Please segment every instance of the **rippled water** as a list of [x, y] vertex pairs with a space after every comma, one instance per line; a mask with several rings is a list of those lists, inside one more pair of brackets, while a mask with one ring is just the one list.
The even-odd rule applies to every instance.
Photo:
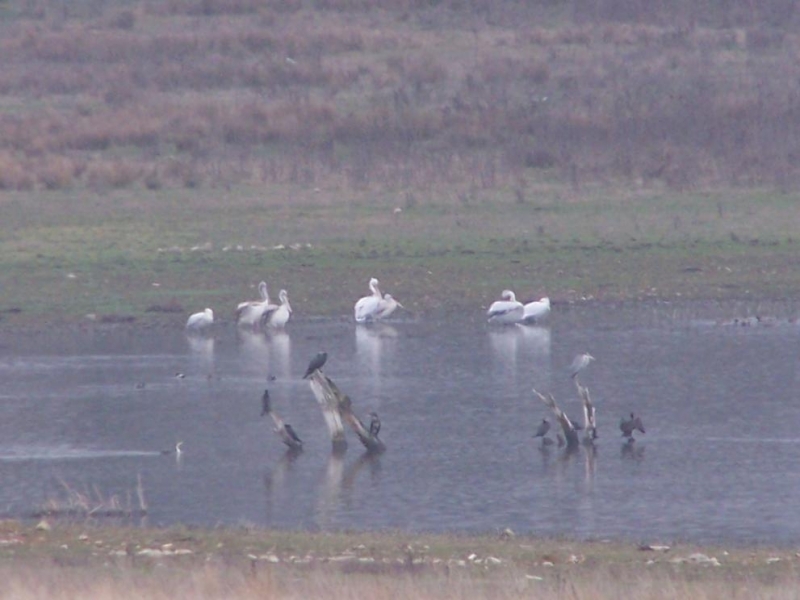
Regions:
[[[800, 489], [800, 399], [798, 395], [798, 325], [788, 322], [743, 326], [719, 324], [682, 309], [641, 306], [556, 309], [545, 327], [491, 327], [477, 314], [468, 320], [402, 321], [370, 328], [342, 321], [291, 322], [286, 334], [242, 334], [222, 326], [209, 338], [187, 338], [183, 331], [137, 331], [127, 328], [3, 338], [0, 353], [0, 506], [6, 516], [23, 516], [70, 488], [126, 499], [141, 478], [148, 504], [148, 524], [247, 524], [278, 528], [491, 531], [508, 527], [520, 533], [661, 540], [800, 542], [800, 521], [792, 507]], [[353, 401], [361, 417], [374, 408], [381, 414], [386, 454], [368, 458], [353, 435], [344, 457], [332, 457], [323, 418], [307, 383], [300, 379], [310, 358], [321, 349], [330, 353], [325, 371]], [[551, 392], [574, 419], [583, 415], [566, 370], [575, 353], [589, 351], [597, 358], [582, 376], [597, 406], [600, 437], [595, 452], [543, 450], [531, 436], [541, 419], [551, 415], [530, 389]], [[260, 396], [268, 386], [275, 410], [295, 428], [306, 444], [300, 456], [288, 456], [268, 420], [260, 417]], [[648, 431], [631, 446], [621, 443], [618, 420], [632, 411], [641, 415]], [[161, 454], [183, 440], [183, 455]]]

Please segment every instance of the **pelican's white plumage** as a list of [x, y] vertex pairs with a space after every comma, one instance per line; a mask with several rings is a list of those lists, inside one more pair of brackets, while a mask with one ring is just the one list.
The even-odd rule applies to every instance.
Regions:
[[371, 295], [363, 297], [357, 301], [354, 307], [354, 316], [357, 323], [362, 323], [374, 320], [379, 310], [383, 297], [379, 289], [379, 281], [375, 278], [371, 278], [369, 282], [369, 287], [371, 291]]
[[263, 323], [273, 328], [283, 328], [289, 320], [291, 316], [292, 310], [288, 300], [288, 295], [286, 289], [281, 289], [279, 295], [280, 305], [268, 308], [263, 312], [262, 319]]
[[186, 329], [198, 330], [210, 326], [213, 322], [214, 318], [212, 309], [206, 308], [204, 311], [192, 314], [188, 319], [186, 325]]
[[237, 321], [238, 325], [255, 327], [261, 320], [264, 313], [271, 310], [278, 309], [277, 305], [271, 304], [268, 292], [266, 281], [260, 281], [258, 288], [261, 299], [256, 301], [246, 301], [239, 304], [236, 311]]
[[507, 324], [517, 323], [522, 320], [524, 312], [524, 305], [516, 299], [514, 292], [510, 290], [504, 290], [501, 295], [502, 300], [496, 301], [492, 303], [487, 312], [489, 322]]
[[375, 321], [389, 317], [398, 307], [403, 308], [402, 304], [392, 297], [392, 295], [388, 293], [383, 296], [383, 298], [379, 301], [377, 311], [374, 317]]
[[551, 309], [549, 297], [544, 297], [539, 300], [524, 304], [523, 321], [527, 323], [537, 323], [549, 315]]

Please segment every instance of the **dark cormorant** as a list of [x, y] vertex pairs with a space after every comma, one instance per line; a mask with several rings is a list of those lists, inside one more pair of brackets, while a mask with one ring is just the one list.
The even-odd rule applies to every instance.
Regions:
[[271, 411], [270, 398], [269, 393], [266, 388], [262, 397], [262, 409], [261, 416], [268, 415]]
[[290, 424], [286, 423], [285, 422], [284, 427], [286, 432], [291, 439], [298, 444], [302, 445], [302, 441], [296, 433]]
[[545, 418], [539, 426], [534, 436], [535, 437], [544, 437], [550, 429], [550, 425], [549, 421]]
[[327, 352], [320, 352], [311, 360], [305, 373], [303, 379], [307, 378], [311, 375], [317, 370], [322, 368], [325, 363], [327, 359]]
[[381, 428], [381, 422], [376, 412], [369, 412], [370, 419], [369, 432], [371, 437], [377, 437]]
[[633, 441], [633, 432], [637, 430], [644, 434], [645, 430], [641, 418], [631, 413], [630, 415], [630, 419], [627, 420], [623, 418], [620, 422], [620, 429], [622, 433], [622, 436], [627, 437], [629, 441]]

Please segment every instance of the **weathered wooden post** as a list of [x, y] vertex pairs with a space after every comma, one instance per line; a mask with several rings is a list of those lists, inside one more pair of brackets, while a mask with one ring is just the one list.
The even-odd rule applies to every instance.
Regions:
[[283, 421], [280, 417], [272, 408], [268, 390], [265, 390], [262, 399], [262, 416], [266, 415], [270, 416], [274, 424], [274, 431], [279, 434], [284, 444], [288, 446], [291, 451], [301, 451], [303, 445], [302, 441], [291, 426]]
[[588, 388], [582, 386], [575, 377], [575, 384], [579, 395], [583, 402], [584, 414], [584, 443], [592, 443], [598, 436], [596, 426], [596, 412], [590, 397]]
[[347, 446], [342, 418], [339, 409], [340, 398], [343, 396], [335, 385], [321, 370], [317, 368], [308, 378], [311, 389], [320, 406], [331, 437], [333, 451], [337, 453], [346, 450]]
[[334, 451], [343, 451], [347, 446], [344, 433], [343, 421], [347, 423], [355, 432], [361, 442], [370, 453], [380, 453], [386, 450], [385, 444], [376, 435], [372, 435], [352, 410], [352, 400], [346, 395], [341, 393], [335, 384], [318, 368], [309, 377], [311, 389], [322, 409], [331, 437]]
[[556, 404], [554, 397], [550, 393], [546, 397], [534, 389], [533, 392], [540, 400], [552, 410], [562, 428], [566, 442], [567, 450], [571, 450], [579, 447], [579, 442], [577, 432], [573, 424], [567, 416]]

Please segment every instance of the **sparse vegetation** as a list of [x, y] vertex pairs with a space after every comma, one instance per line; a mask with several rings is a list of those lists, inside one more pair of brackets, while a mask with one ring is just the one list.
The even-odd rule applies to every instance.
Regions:
[[7, 598], [238, 598], [524, 598], [560, 599], [565, 597], [670, 599], [747, 597], [756, 599], [796, 597], [797, 559], [794, 551], [764, 547], [742, 548], [642, 545], [623, 542], [581, 542], [514, 536], [512, 532], [483, 536], [457, 536], [396, 533], [302, 533], [225, 529], [99, 527], [90, 523], [25, 525], [15, 522], [0, 523], [0, 568], [5, 582], [0, 597]]

